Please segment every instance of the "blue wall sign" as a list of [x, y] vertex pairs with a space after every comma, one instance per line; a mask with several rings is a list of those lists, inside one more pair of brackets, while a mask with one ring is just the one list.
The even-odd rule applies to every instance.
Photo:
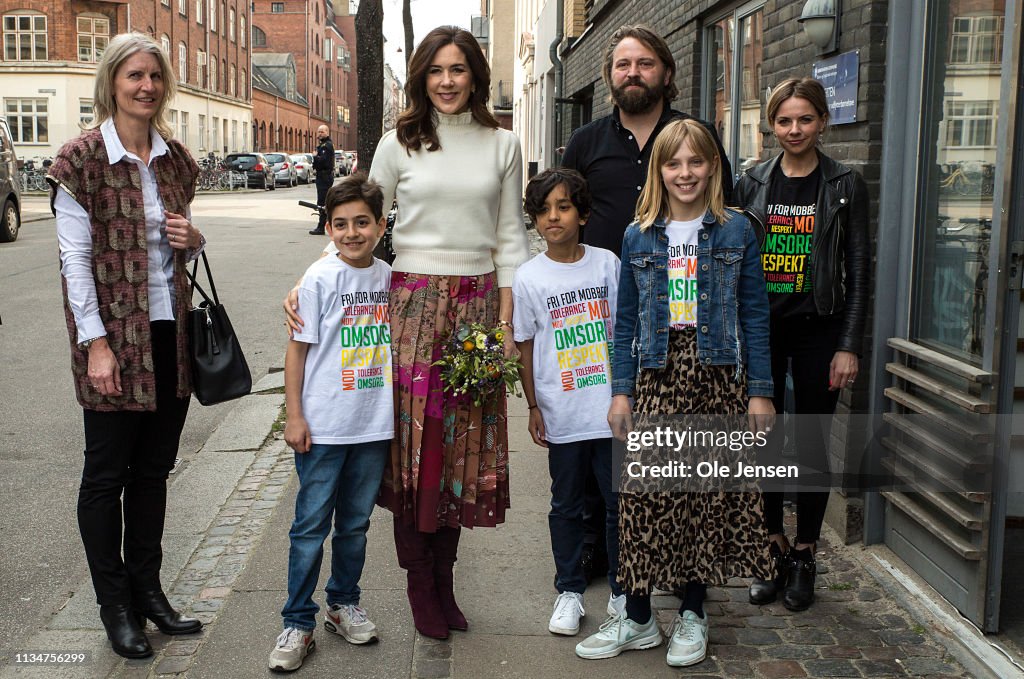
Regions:
[[825, 89], [830, 115], [830, 125], [839, 125], [857, 122], [857, 94], [859, 79], [859, 49], [812, 63], [812, 77], [822, 82]]

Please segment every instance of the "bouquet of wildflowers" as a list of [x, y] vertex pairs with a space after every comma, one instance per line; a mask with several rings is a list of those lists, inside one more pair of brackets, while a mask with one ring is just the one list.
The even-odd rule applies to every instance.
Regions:
[[441, 377], [445, 390], [457, 395], [468, 395], [477, 407], [507, 388], [518, 396], [519, 369], [522, 367], [518, 360], [504, 357], [504, 331], [499, 328], [489, 329], [479, 323], [459, 325], [445, 344], [441, 358], [433, 364], [442, 367]]

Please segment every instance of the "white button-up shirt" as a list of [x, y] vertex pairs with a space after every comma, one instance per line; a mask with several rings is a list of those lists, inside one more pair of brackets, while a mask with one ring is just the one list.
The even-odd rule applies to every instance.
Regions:
[[[148, 268], [149, 320], [174, 320], [173, 251], [166, 237], [166, 220], [154, 173], [150, 167], [154, 159], [169, 152], [167, 144], [154, 128], [150, 129], [151, 145], [149, 165], [125, 149], [118, 136], [112, 119], [108, 119], [99, 126], [111, 166], [125, 158], [137, 165], [140, 174], [145, 218]], [[91, 221], [85, 209], [65, 191], [57, 190], [54, 202], [62, 274], [67, 283], [68, 300], [75, 320], [79, 343], [107, 335], [99, 312], [98, 301], [92, 267], [92, 248]], [[190, 260], [195, 258], [201, 250], [190, 251]], [[192, 217], [189, 207], [185, 218]]]

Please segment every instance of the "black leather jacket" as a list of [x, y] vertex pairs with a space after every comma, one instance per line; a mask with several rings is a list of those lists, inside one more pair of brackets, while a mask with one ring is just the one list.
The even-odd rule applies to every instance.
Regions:
[[[868, 304], [870, 258], [868, 228], [869, 199], [866, 185], [860, 174], [818, 151], [822, 180], [816, 207], [817, 223], [813, 236], [809, 265], [813, 274], [814, 286], [812, 295], [819, 315], [844, 314], [837, 350], [848, 351], [861, 356]], [[733, 200], [748, 213], [759, 239], [763, 245], [770, 178], [782, 155], [755, 166], [741, 177], [733, 193]]]
[[333, 143], [328, 136], [318, 143], [313, 163], [318, 178], [325, 179], [329, 178], [333, 179], [335, 167], [335, 152]]

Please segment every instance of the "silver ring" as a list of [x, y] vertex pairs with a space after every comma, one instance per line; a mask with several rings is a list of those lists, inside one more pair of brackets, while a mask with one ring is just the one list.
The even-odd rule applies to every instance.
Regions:
[[855, 381], [854, 379], [849, 379], [847, 383], [849, 385], [853, 385]]

